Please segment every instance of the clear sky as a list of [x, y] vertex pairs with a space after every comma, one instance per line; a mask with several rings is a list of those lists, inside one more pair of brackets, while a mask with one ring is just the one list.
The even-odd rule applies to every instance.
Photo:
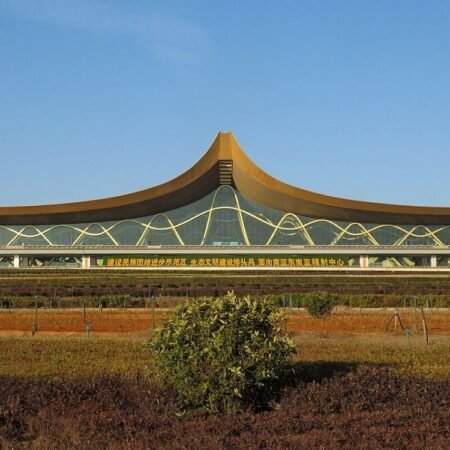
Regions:
[[83, 200], [131, 192], [169, 180], [193, 165], [206, 150], [219, 130], [232, 130], [245, 151], [262, 169], [290, 184], [327, 194], [365, 200], [396, 203], [450, 206], [450, 0], [328, 0], [227, 1], [71, 0], [0, 0], [0, 204], [5, 206]]

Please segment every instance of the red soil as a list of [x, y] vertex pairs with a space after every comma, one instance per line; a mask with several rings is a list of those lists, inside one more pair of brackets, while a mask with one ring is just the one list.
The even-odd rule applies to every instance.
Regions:
[[[97, 309], [87, 309], [85, 318], [82, 310], [47, 310], [39, 309], [37, 315], [38, 331], [43, 333], [54, 334], [82, 333], [86, 332], [85, 321], [92, 323], [92, 334], [128, 334], [137, 336], [150, 332], [153, 325], [152, 309], [104, 309], [102, 313]], [[302, 311], [295, 310], [289, 314], [288, 330], [297, 334], [314, 332], [325, 333], [364, 334], [385, 333], [387, 324], [394, 314], [393, 310], [372, 312], [363, 310], [361, 313], [357, 309], [340, 311], [327, 318], [314, 319]], [[32, 333], [35, 316], [34, 310], [5, 310], [0, 312], [0, 334]], [[446, 312], [429, 311], [425, 313], [427, 327], [431, 333], [443, 335], [450, 334], [450, 314]], [[416, 327], [414, 327], [414, 317], [412, 311], [399, 311], [401, 322], [397, 323], [396, 331], [394, 320], [390, 321], [389, 332], [402, 332], [402, 326], [420, 330], [422, 326], [422, 319], [419, 312], [416, 317]], [[154, 316], [154, 323], [157, 327], [171, 311], [156, 309]]]

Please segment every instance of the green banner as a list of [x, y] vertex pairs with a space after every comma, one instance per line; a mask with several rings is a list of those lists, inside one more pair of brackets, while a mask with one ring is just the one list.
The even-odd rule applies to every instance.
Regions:
[[185, 267], [196, 268], [212, 267], [223, 268], [231, 268], [235, 267], [242, 268], [254, 267], [279, 268], [314, 268], [354, 266], [356, 258], [344, 255], [235, 255], [156, 255], [142, 256], [107, 256], [102, 259], [101, 267], [112, 267], [116, 268], [123, 267], [172, 268], [181, 268]]

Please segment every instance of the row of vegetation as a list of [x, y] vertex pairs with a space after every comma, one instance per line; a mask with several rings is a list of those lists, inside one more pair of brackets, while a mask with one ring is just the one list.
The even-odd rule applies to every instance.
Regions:
[[[313, 291], [302, 293], [286, 293], [263, 295], [255, 298], [268, 298], [279, 307], [300, 308], [307, 308], [310, 303], [326, 297], [334, 306], [341, 306], [361, 308], [386, 308], [390, 307], [419, 308], [450, 308], [450, 295], [421, 294], [417, 295], [367, 294], [337, 294], [325, 291]], [[134, 296], [127, 294], [120, 295], [112, 294], [97, 296], [73, 296], [66, 297], [37, 295], [29, 296], [8, 296], [0, 297], [0, 309], [21, 308], [32, 308], [36, 305], [40, 308], [78, 308], [84, 306], [88, 308], [135, 308], [162, 307], [172, 307], [180, 305], [185, 301], [187, 297], [145, 296]]]
[[423, 295], [427, 294], [442, 295], [450, 295], [450, 277], [434, 275], [414, 276], [410, 275], [376, 276], [344, 274], [310, 275], [306, 274], [271, 274], [251, 273], [247, 274], [189, 273], [168, 273], [104, 271], [81, 272], [77, 271], [28, 271], [0, 271], [0, 297], [13, 296], [31, 296], [38, 295], [50, 297], [121, 295], [130, 295], [134, 297], [161, 296], [176, 296], [187, 297], [224, 295], [232, 289], [240, 295], [252, 295], [292, 293], [301, 293], [313, 291], [325, 291], [347, 295], [371, 294], [398, 295]]

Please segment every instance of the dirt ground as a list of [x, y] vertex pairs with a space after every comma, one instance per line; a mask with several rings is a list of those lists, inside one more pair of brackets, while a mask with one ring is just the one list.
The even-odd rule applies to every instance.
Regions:
[[[0, 335], [31, 335], [34, 328], [37, 328], [37, 333], [42, 336], [57, 336], [85, 334], [90, 326], [89, 335], [100, 337], [116, 335], [120, 336], [141, 337], [150, 333], [153, 327], [157, 327], [163, 320], [171, 314], [171, 310], [165, 309], [128, 309], [86, 309], [84, 313], [82, 308], [78, 310], [72, 309], [39, 309], [36, 313], [33, 309], [11, 310], [0, 310]], [[330, 317], [317, 319], [310, 316], [303, 310], [287, 310], [289, 318], [288, 323], [288, 330], [297, 334], [317, 333], [351, 335], [376, 335], [403, 334], [405, 328], [410, 327], [412, 337], [422, 335], [423, 325], [421, 313], [412, 309], [398, 309], [399, 321], [394, 316], [395, 310], [391, 309], [367, 310], [356, 308], [341, 308], [334, 311]], [[430, 310], [424, 312], [427, 327], [430, 335], [439, 336], [450, 336], [450, 310]]]

